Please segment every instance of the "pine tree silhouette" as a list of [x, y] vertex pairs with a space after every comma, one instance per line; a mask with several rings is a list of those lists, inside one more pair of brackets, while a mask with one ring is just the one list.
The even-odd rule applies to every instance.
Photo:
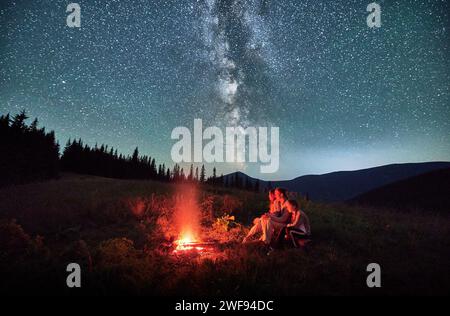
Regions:
[[212, 181], [211, 181], [213, 185], [217, 184], [217, 180], [216, 167], [214, 167], [213, 170]]
[[0, 156], [0, 186], [18, 183], [24, 183], [32, 181], [50, 179], [58, 176], [59, 172], [59, 145], [55, 139], [55, 135], [53, 131], [46, 133], [44, 128], [38, 129], [38, 121], [36, 118], [29, 126], [25, 123], [28, 118], [24, 110], [11, 119], [9, 114], [0, 117], [0, 148], [2, 148], [2, 152]]
[[192, 163], [190, 166], [190, 169], [188, 177], [188, 181], [192, 181], [191, 182], [194, 180], [194, 176], [193, 165]]
[[205, 167], [203, 164], [201, 169], [199, 182], [202, 183], [204, 183], [206, 179], [206, 174]]

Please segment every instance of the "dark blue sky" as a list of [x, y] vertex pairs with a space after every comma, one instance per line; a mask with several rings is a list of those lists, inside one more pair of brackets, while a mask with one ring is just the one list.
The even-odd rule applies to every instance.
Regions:
[[[280, 127], [280, 172], [261, 177], [275, 179], [290, 178], [303, 174], [355, 169], [397, 162], [450, 160], [450, 67], [449, 2], [436, 0], [420, 1], [378, 1], [382, 9], [382, 26], [378, 29], [368, 29], [366, 7], [371, 1], [254, 0], [118, 1], [81, 1], [81, 29], [68, 28], [65, 23], [67, 1], [36, 0], [32, 1], [1, 1], [0, 9], [0, 113], [16, 113], [25, 108], [30, 116], [39, 118], [42, 125], [55, 130], [62, 145], [70, 138], [80, 137], [89, 144], [105, 143], [129, 154], [138, 145], [140, 151], [170, 165], [171, 131], [178, 126], [192, 127], [194, 118], [202, 118], [205, 125], [229, 126], [234, 124]], [[218, 170], [225, 173], [238, 169], [259, 177], [257, 165], [219, 164]]]

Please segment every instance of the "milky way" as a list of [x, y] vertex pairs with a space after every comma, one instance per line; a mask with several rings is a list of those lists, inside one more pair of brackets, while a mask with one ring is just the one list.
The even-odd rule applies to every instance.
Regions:
[[201, 27], [200, 33], [204, 41], [207, 61], [217, 81], [215, 87], [218, 98], [217, 117], [224, 121], [231, 126], [247, 126], [254, 122], [258, 122], [263, 116], [263, 111], [253, 110], [263, 106], [264, 99], [260, 99], [255, 95], [259, 92], [262, 96], [265, 92], [262, 84], [269, 80], [268, 75], [264, 71], [270, 71], [270, 64], [275, 60], [271, 48], [266, 19], [267, 1], [255, 0], [249, 1], [209, 0], [199, 5], [200, 14], [199, 18]]
[[[67, 1], [38, 0], [17, 2], [8, 0], [0, 3], [0, 113], [16, 113], [24, 108], [49, 129], [54, 129], [62, 145], [70, 138], [80, 137], [89, 144], [106, 143], [128, 154], [138, 145], [142, 152], [170, 165], [171, 131], [176, 126], [192, 127], [194, 118], [202, 118], [205, 125], [280, 126], [280, 172], [265, 178], [290, 178], [302, 174], [354, 169], [396, 162], [450, 160], [450, 57], [450, 5], [448, 1], [432, 0], [378, 1], [382, 9], [382, 27], [371, 29], [366, 23], [368, 0], [327, 1], [299, 0], [272, 1], [268, 0], [189, 0], [183, 1], [141, 0], [132, 2], [99, 0], [79, 1], [82, 12], [81, 28], [68, 28], [65, 23]], [[240, 168], [257, 177], [258, 166], [219, 164], [219, 172], [229, 172]]]

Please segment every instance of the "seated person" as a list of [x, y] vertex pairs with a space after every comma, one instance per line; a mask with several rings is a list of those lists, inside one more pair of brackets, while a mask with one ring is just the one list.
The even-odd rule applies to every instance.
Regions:
[[294, 235], [299, 236], [309, 237], [311, 234], [310, 224], [307, 216], [299, 207], [299, 203], [295, 200], [289, 200], [286, 204], [287, 209], [291, 216], [291, 220], [286, 226], [286, 233], [290, 236], [293, 241], [294, 239]]
[[282, 188], [276, 188], [275, 191], [275, 198], [279, 201], [281, 209], [280, 213], [276, 216], [272, 214], [264, 214], [261, 218], [262, 237], [259, 239], [267, 245], [270, 245], [272, 238], [275, 233], [280, 231], [285, 228], [290, 221], [291, 216], [287, 209], [287, 191]]
[[[270, 214], [275, 216], [279, 216], [281, 210], [280, 203], [276, 198], [275, 194], [275, 190], [271, 189], [273, 190], [270, 190], [268, 196], [270, 205], [269, 208], [269, 212], [265, 213], [263, 216], [267, 214]], [[253, 226], [250, 230], [246, 237], [244, 238], [242, 242], [246, 243], [254, 236], [262, 232], [261, 219], [262, 218], [255, 218], [253, 222]]]

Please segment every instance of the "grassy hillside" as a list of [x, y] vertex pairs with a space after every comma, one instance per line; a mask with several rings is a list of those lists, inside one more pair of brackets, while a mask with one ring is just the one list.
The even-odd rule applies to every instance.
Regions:
[[351, 202], [363, 205], [367, 205], [388, 208], [393, 208], [402, 211], [409, 211], [413, 209], [419, 210], [441, 212], [450, 214], [450, 168], [432, 171], [427, 173], [390, 184], [363, 194], [351, 200]]
[[[231, 295], [372, 294], [447, 294], [450, 289], [450, 223], [448, 215], [414, 213], [401, 214], [373, 209], [353, 208], [341, 205], [323, 205], [302, 202], [311, 222], [314, 239], [307, 249], [287, 249], [276, 251], [269, 256], [257, 246], [243, 246], [239, 243], [246, 232], [253, 216], [265, 210], [265, 196], [255, 193], [216, 188], [205, 186], [200, 188], [199, 201], [202, 212], [203, 238], [219, 240], [222, 244], [217, 255], [206, 257], [179, 257], [171, 254], [170, 241], [174, 234], [171, 219], [177, 189], [176, 185], [145, 181], [116, 180], [84, 176], [67, 175], [59, 180], [0, 189], [0, 269], [2, 281], [0, 287], [1, 293], [28, 292], [41, 294], [52, 293], [70, 294], [76, 291], [65, 288], [67, 262], [76, 262], [82, 265], [82, 287], [77, 293], [113, 294], [194, 295]], [[380, 263], [382, 271], [382, 289], [368, 289], [366, 285], [366, 265], [372, 262]], [[216, 218], [231, 212], [236, 216], [238, 223], [230, 228], [217, 224]]]

